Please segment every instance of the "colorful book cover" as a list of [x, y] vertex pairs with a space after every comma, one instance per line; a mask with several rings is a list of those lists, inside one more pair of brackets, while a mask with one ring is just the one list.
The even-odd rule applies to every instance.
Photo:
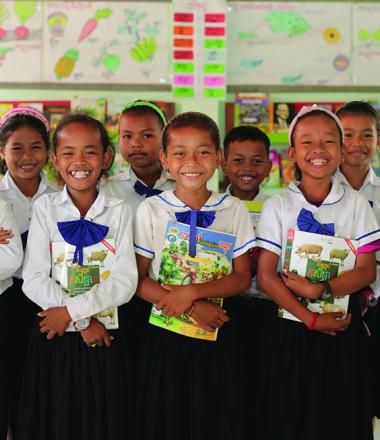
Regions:
[[287, 133], [290, 124], [296, 113], [295, 111], [295, 107], [293, 103], [283, 102], [274, 103], [273, 127], [273, 131], [278, 132], [283, 132]]
[[[112, 266], [115, 260], [115, 248], [114, 239], [108, 239], [101, 242], [83, 249], [83, 266], [72, 262], [75, 250], [75, 247], [65, 242], [54, 242], [51, 244], [52, 264], [52, 279], [56, 281], [61, 287], [67, 295], [71, 297], [79, 295], [89, 290], [102, 280], [106, 280], [110, 275]], [[104, 324], [107, 329], [118, 329], [118, 316], [117, 307], [111, 307], [95, 315], [98, 320]], [[74, 327], [71, 323], [66, 331], [74, 331]]]
[[[161, 261], [158, 282], [173, 285], [182, 285], [202, 283], [218, 279], [230, 273], [233, 252], [236, 236], [208, 229], [197, 227], [196, 242], [196, 257], [189, 256], [189, 225], [177, 222], [169, 221], [167, 227], [164, 246]], [[217, 337], [217, 332], [208, 332], [197, 326], [191, 317], [183, 315], [178, 318], [166, 316], [153, 306], [149, 321], [153, 325], [190, 337], [211, 341], [215, 341]], [[222, 306], [222, 298], [210, 298], [208, 299]]]
[[281, 160], [281, 156], [279, 152], [277, 150], [273, 149], [274, 150], [270, 150], [269, 157], [269, 159], [272, 163], [272, 167], [267, 180], [262, 184], [263, 189], [267, 189], [280, 188], [281, 186], [281, 178], [280, 174]]
[[244, 200], [243, 202], [247, 209], [250, 214], [252, 220], [255, 228], [257, 226], [263, 206], [264, 202], [262, 201], [250, 201]]
[[[332, 279], [354, 268], [355, 264], [358, 245], [358, 241], [345, 238], [328, 236], [295, 230], [289, 230], [288, 233], [285, 255], [284, 268], [301, 276], [315, 283]], [[323, 300], [318, 299], [314, 300], [303, 298], [299, 298], [311, 312], [327, 313], [330, 312], [340, 312], [347, 313], [349, 300], [349, 295], [342, 297], [333, 297]], [[299, 321], [298, 319], [284, 309], [279, 308], [278, 316], [288, 319]]]
[[252, 125], [257, 127], [267, 133], [272, 130], [273, 114], [273, 106], [268, 96], [259, 94], [247, 94], [241, 93], [236, 95], [235, 104], [235, 126], [246, 125]]

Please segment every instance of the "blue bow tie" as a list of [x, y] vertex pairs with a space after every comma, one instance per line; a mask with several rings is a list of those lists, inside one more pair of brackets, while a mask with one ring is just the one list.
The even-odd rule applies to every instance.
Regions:
[[162, 193], [162, 190], [158, 189], [154, 189], [147, 186], [142, 183], [138, 180], [137, 180], [134, 185], [134, 188], [135, 192], [142, 196], [144, 196], [147, 198]]
[[30, 231], [25, 231], [25, 232], [21, 234], [21, 238], [23, 250], [27, 249], [26, 248], [27, 240], [28, 236], [28, 232]]
[[335, 235], [334, 223], [330, 223], [322, 224], [316, 220], [311, 212], [305, 209], [302, 209], [299, 214], [297, 220], [297, 225], [300, 231], [302, 231], [320, 234], [322, 235], [333, 236]]
[[58, 229], [66, 242], [76, 247], [72, 263], [74, 263], [78, 261], [79, 265], [83, 265], [83, 248], [101, 242], [107, 235], [109, 227], [92, 222], [84, 219], [61, 222], [57, 222]]
[[196, 253], [196, 226], [206, 228], [212, 224], [215, 218], [215, 211], [208, 211], [192, 210], [182, 212], [176, 212], [175, 215], [177, 220], [182, 223], [190, 225], [189, 253], [190, 257], [195, 257]]

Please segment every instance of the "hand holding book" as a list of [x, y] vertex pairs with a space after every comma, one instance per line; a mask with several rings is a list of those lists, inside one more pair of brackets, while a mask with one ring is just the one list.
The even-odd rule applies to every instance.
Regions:
[[280, 275], [282, 280], [287, 287], [298, 296], [305, 298], [314, 299], [319, 299], [323, 291], [323, 283], [313, 283], [308, 280], [307, 279], [288, 270], [284, 269]]
[[174, 316], [179, 316], [186, 312], [193, 304], [196, 299], [196, 289], [195, 285], [183, 285], [179, 286], [164, 284], [160, 285], [168, 292], [156, 306], [164, 314], [169, 317]]
[[106, 347], [110, 347], [111, 343], [114, 338], [108, 332], [103, 323], [98, 320], [92, 317], [89, 327], [81, 331], [81, 336], [83, 340], [87, 346], [92, 346], [95, 344], [101, 346], [106, 345]]
[[191, 314], [191, 318], [195, 321], [196, 325], [207, 331], [211, 331], [212, 332], [221, 327], [225, 323], [229, 321], [230, 319], [224, 310], [218, 305], [212, 302], [205, 300], [200, 300], [195, 303], [195, 307]]

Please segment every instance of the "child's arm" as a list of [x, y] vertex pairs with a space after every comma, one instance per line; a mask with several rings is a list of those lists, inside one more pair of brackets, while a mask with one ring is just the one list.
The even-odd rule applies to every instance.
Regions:
[[226, 312], [221, 307], [216, 304], [206, 300], [199, 300], [194, 303], [191, 308], [192, 310], [188, 312], [198, 326], [205, 330], [210, 331], [214, 331], [218, 328], [222, 327], [222, 325], [230, 320]]
[[111, 343], [114, 338], [115, 337], [111, 336], [103, 324], [95, 318], [91, 318], [90, 324], [88, 328], [80, 332], [83, 340], [87, 346], [101, 346], [106, 345], [106, 347], [110, 347]]
[[[261, 288], [279, 305], [295, 316], [307, 326], [311, 325], [313, 318], [313, 313], [308, 310], [294, 295], [285, 285], [281, 279], [277, 274], [277, 268], [279, 257], [277, 254], [265, 249], [261, 249], [259, 255], [258, 264], [257, 281]], [[343, 331], [349, 326], [351, 319], [349, 313], [344, 320], [342, 313], [326, 313], [318, 316], [314, 329], [331, 335], [335, 335], [337, 331]]]
[[[5, 241], [3, 242], [4, 246], [0, 246], [0, 280], [4, 280], [12, 276], [22, 263], [23, 256], [23, 252], [21, 240], [16, 223], [13, 209], [11, 203], [7, 200], [1, 197], [0, 202], [0, 224], [2, 224]], [[14, 230], [14, 233], [10, 232]]]
[[[374, 282], [376, 278], [376, 259], [375, 255], [373, 252], [367, 253], [358, 254], [356, 260], [355, 268], [344, 273], [338, 277], [330, 280], [329, 281], [333, 296], [345, 296], [356, 292]], [[287, 287], [299, 296], [312, 299], [318, 299], [322, 293], [324, 289], [323, 283], [313, 283], [302, 277], [291, 272], [288, 271], [281, 275], [282, 280]]]
[[161, 309], [163, 313], [169, 316], [180, 315], [190, 308], [194, 301], [210, 297], [227, 297], [235, 295], [243, 291], [249, 287], [251, 280], [251, 274], [249, 257], [247, 252], [232, 260], [233, 269], [232, 273], [222, 278], [204, 283], [184, 286], [180, 286], [164, 285], [165, 290], [167, 290], [167, 294], [157, 303], [157, 308]]

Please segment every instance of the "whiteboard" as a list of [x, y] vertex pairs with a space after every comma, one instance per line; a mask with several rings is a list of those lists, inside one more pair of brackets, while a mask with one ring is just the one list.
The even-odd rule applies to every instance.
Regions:
[[228, 81], [229, 85], [250, 84], [293, 85], [346, 85], [351, 83], [351, 19], [352, 9], [351, 4], [331, 2], [327, 3], [317, 2], [229, 2], [228, 15]]
[[380, 61], [380, 5], [375, 3], [362, 3], [353, 6], [353, 34], [352, 38], [353, 42], [353, 80], [354, 84], [363, 85], [379, 85]]
[[76, 83], [117, 83], [140, 84], [166, 84], [169, 80], [169, 4], [156, 2], [76, 1], [47, 1], [44, 6], [43, 27], [43, 81], [57, 83], [63, 82]]
[[42, 37], [42, 2], [33, 0], [21, 1], [0, 1], [0, 82], [39, 82], [41, 77], [41, 59]]

